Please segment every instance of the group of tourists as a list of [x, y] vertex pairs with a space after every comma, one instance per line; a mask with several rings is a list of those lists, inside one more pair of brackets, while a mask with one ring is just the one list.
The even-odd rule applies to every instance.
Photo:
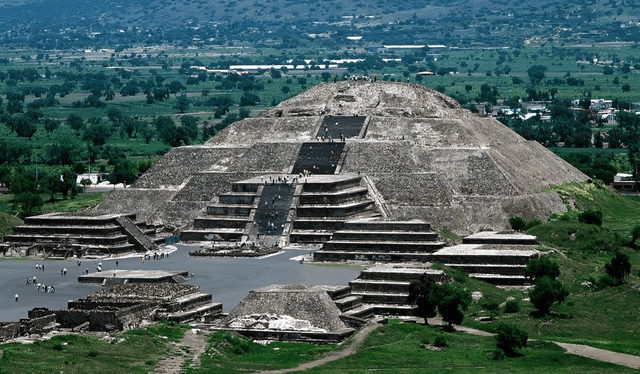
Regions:
[[[55, 293], [55, 285], [45, 285], [37, 282], [37, 277], [34, 275], [33, 277], [29, 276], [26, 280], [26, 285], [32, 284], [34, 285], [38, 292]], [[18, 301], [18, 294], [16, 294], [16, 301]]]

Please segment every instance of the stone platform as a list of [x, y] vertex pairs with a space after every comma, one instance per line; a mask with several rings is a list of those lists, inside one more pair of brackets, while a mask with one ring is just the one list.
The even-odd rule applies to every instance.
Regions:
[[188, 271], [174, 271], [152, 270], [106, 270], [104, 271], [85, 275], [78, 277], [78, 283], [89, 284], [118, 284], [126, 282], [128, 283], [182, 283], [189, 279]]

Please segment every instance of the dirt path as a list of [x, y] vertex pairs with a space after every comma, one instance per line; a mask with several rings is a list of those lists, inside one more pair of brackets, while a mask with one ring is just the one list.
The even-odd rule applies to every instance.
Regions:
[[594, 359], [601, 361], [612, 363], [629, 367], [636, 369], [640, 368], [640, 357], [631, 355], [614, 352], [608, 350], [600, 349], [584, 345], [555, 342], [554, 343], [567, 350], [566, 354], [573, 354]]
[[327, 353], [320, 359], [302, 364], [296, 368], [260, 372], [260, 374], [274, 374], [287, 373], [306, 370], [312, 368], [346, 357], [356, 352], [356, 345], [364, 340], [369, 333], [381, 326], [380, 324], [369, 324], [355, 335], [352, 344], [347, 348], [341, 351], [332, 351]]
[[[197, 367], [200, 365], [200, 361], [199, 357], [205, 352], [206, 346], [205, 337], [207, 333], [198, 329], [191, 329], [186, 331], [183, 339], [178, 343], [170, 343], [173, 345], [169, 356], [159, 362], [155, 369], [154, 374], [169, 374], [180, 373], [183, 366], [187, 359], [191, 359], [190, 367]], [[179, 347], [185, 347], [189, 350], [187, 352]], [[200, 330], [200, 334], [196, 333]]]

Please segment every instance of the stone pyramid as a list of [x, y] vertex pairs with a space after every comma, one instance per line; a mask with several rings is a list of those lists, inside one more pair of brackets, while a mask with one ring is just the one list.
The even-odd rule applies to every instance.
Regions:
[[383, 219], [401, 221], [420, 220], [428, 222], [435, 228], [445, 228], [460, 234], [469, 234], [484, 228], [498, 230], [508, 228], [508, 219], [513, 216], [546, 220], [550, 214], [566, 210], [560, 196], [553, 192], [542, 192], [550, 186], [583, 181], [588, 177], [534, 141], [528, 141], [494, 119], [475, 116], [449, 97], [420, 85], [405, 83], [345, 81], [318, 85], [265, 111], [255, 118], [248, 118], [230, 125], [203, 145], [178, 147], [171, 150], [130, 188], [113, 192], [96, 208], [97, 212], [134, 213], [151, 223], [180, 228], [187, 227], [211, 205], [219, 202], [219, 195], [231, 192], [234, 182], [265, 176], [297, 175], [307, 169], [315, 174], [352, 175], [361, 176]]

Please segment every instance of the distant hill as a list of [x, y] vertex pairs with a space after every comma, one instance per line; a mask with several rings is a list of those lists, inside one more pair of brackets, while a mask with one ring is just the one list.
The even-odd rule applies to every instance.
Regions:
[[578, 2], [543, 0], [539, 1], [501, 2], [461, 0], [442, 2], [433, 0], [400, 2], [388, 0], [369, 1], [361, 0], [276, 0], [269, 2], [250, 0], [222, 0], [213, 2], [202, 0], [108, 0], [100, 2], [84, 0], [0, 0], [0, 40], [18, 38], [35, 44], [29, 34], [39, 33], [38, 44], [53, 48], [67, 46], [53, 35], [60, 29], [66, 41], [83, 40], [100, 44], [111, 45], [118, 41], [118, 34], [144, 30], [148, 31], [135, 33], [136, 39], [127, 38], [127, 42], [142, 42], [153, 43], [175, 41], [181, 33], [164, 34], [164, 30], [183, 30], [183, 43], [194, 43], [198, 40], [260, 42], [284, 31], [292, 37], [314, 37], [328, 32], [340, 37], [335, 39], [341, 41], [349, 35], [370, 32], [366, 42], [389, 43], [429, 42], [463, 46], [468, 39], [479, 45], [523, 43], [528, 39], [572, 38], [580, 42], [610, 40], [626, 41], [639, 39], [637, 11], [640, 6], [640, 0], [601, 2], [592, 1]]

